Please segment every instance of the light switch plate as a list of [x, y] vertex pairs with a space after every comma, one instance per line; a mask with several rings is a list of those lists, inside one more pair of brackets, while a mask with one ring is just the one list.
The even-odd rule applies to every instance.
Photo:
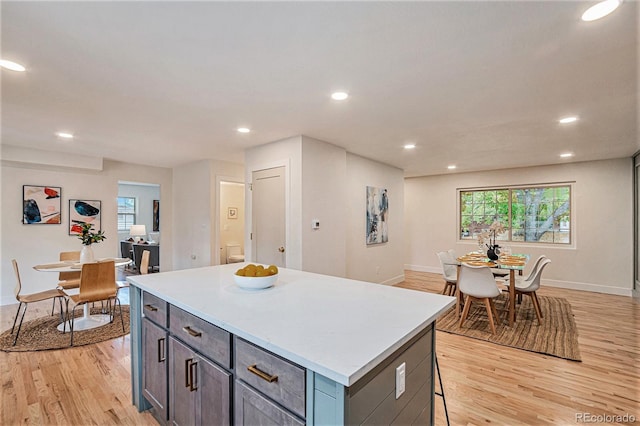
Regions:
[[396, 387], [395, 385], [396, 393], [396, 400], [405, 392], [406, 363], [402, 363], [401, 365], [396, 368]]

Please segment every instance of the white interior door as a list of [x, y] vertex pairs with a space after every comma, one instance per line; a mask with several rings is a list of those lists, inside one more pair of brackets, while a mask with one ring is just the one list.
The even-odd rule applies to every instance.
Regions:
[[269, 265], [273, 264], [280, 267], [286, 267], [286, 248], [285, 244], [286, 238], [285, 228], [286, 224], [285, 211], [285, 167], [278, 167], [253, 172], [252, 177], [252, 245], [255, 262]]

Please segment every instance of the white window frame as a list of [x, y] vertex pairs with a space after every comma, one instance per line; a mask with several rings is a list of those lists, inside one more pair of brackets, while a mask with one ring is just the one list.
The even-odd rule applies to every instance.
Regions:
[[[134, 199], [134, 213], [124, 212], [120, 212], [119, 205], [119, 201], [117, 204], [117, 214], [118, 218], [117, 222], [118, 226], [118, 232], [128, 232], [131, 225], [135, 225], [137, 223], [138, 205], [138, 201], [137, 197], [119, 196], [118, 195], [118, 199]], [[126, 228], [120, 228], [120, 215], [131, 216], [133, 219], [133, 223], [129, 224], [125, 221]]]
[[[505, 224], [508, 230], [506, 239], [498, 239], [499, 242], [522, 245], [549, 245], [554, 247], [563, 248], [575, 247], [575, 236], [576, 222], [574, 212], [574, 186], [575, 182], [555, 182], [553, 183], [542, 183], [515, 185], [481, 187], [457, 188], [457, 217], [456, 240], [462, 243], [471, 242], [476, 242], [475, 237], [463, 238], [461, 234], [462, 222], [462, 202], [461, 197], [463, 192], [509, 190], [509, 208], [508, 210], [509, 224]], [[511, 224], [512, 214], [512, 190], [519, 190], [537, 188], [554, 188], [557, 187], [569, 187], [569, 242], [530, 241], [512, 240], [512, 234]]]

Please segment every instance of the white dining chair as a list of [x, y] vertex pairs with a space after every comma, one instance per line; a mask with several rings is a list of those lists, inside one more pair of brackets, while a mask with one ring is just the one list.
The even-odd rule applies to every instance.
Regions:
[[452, 296], [455, 295], [457, 282], [457, 267], [454, 263], [456, 258], [452, 258], [450, 251], [446, 252], [442, 251], [437, 253], [441, 266], [442, 270], [442, 274], [445, 281], [445, 285], [441, 294], [448, 295]]
[[[540, 255], [533, 264], [532, 268], [527, 276], [521, 275], [515, 275], [515, 282], [516, 286], [522, 287], [525, 281], [530, 281], [536, 273], [542, 261], [548, 258], [544, 255]], [[522, 303], [522, 294], [517, 294], [517, 303]], [[507, 275], [504, 279], [504, 283], [507, 288], [509, 284], [508, 280], [509, 278]]]
[[520, 281], [521, 282], [527, 280], [531, 280], [536, 273], [541, 264], [542, 261], [548, 258], [544, 255], [540, 255], [536, 260], [534, 263], [532, 268], [530, 272], [527, 276], [526, 278], [522, 276], [518, 277], [516, 277], [516, 282]]
[[524, 280], [515, 283], [515, 287], [516, 295], [526, 295], [530, 296], [535, 310], [539, 325], [541, 324], [541, 320], [543, 317], [536, 291], [540, 288], [540, 282], [542, 273], [545, 268], [552, 260], [545, 258], [540, 261], [539, 266]]
[[487, 312], [492, 333], [496, 333], [494, 318], [499, 318], [494, 303], [494, 299], [499, 296], [501, 292], [497, 285], [490, 268], [486, 266], [473, 266], [463, 263], [461, 266], [457, 284], [459, 291], [465, 295], [465, 302], [459, 326], [462, 327], [469, 313], [470, 308], [473, 301], [483, 302]]

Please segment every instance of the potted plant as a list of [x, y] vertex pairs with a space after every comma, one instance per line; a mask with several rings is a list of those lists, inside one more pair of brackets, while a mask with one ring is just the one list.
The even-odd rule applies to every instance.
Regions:
[[[487, 257], [492, 260], [496, 260], [499, 258], [500, 250], [500, 246], [496, 242], [496, 236], [503, 233], [507, 230], [502, 223], [497, 220], [495, 220], [488, 229], [479, 234], [478, 235], [478, 242], [481, 248], [484, 243], [488, 249], [487, 252]], [[488, 243], [485, 243], [486, 239], [488, 239]]]
[[83, 246], [80, 256], [80, 263], [86, 263], [94, 261], [94, 254], [91, 245], [94, 243], [98, 243], [107, 238], [104, 234], [104, 231], [93, 232], [93, 225], [89, 223], [82, 223], [81, 226], [81, 231], [78, 237], [82, 242]]

